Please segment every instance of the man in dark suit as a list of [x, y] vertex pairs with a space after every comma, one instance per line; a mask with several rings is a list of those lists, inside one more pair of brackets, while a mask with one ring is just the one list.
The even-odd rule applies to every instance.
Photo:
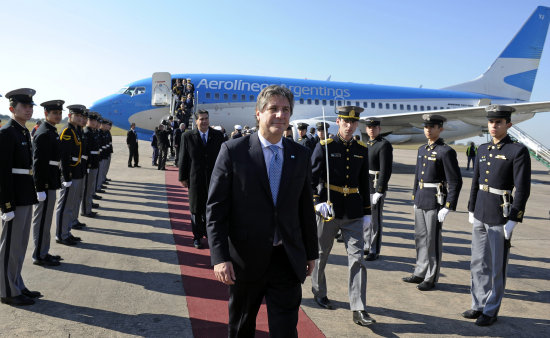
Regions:
[[311, 168], [309, 151], [296, 143], [281, 136], [289, 123], [294, 101], [292, 92], [284, 87], [273, 85], [264, 89], [258, 96], [256, 107], [256, 117], [259, 123], [259, 132], [223, 143], [212, 176], [207, 205], [207, 230], [214, 272], [218, 280], [229, 285], [229, 337], [254, 337], [256, 316], [264, 296], [267, 303], [270, 337], [297, 337], [298, 310], [301, 302], [301, 284], [313, 270], [318, 253], [317, 233], [311, 187]]
[[205, 110], [199, 110], [196, 117], [197, 128], [183, 134], [180, 152], [179, 180], [183, 187], [188, 188], [189, 194], [189, 203], [191, 215], [192, 230], [194, 237], [194, 246], [198, 249], [202, 248], [201, 240], [206, 234], [206, 204], [210, 179], [221, 145], [224, 141], [222, 133], [214, 129], [209, 126], [209, 113]]
[[134, 163], [133, 167], [141, 167], [138, 165], [139, 161], [139, 156], [138, 147], [137, 134], [135, 130], [135, 123], [131, 123], [131, 127], [129, 131], [127, 133], [127, 137], [126, 141], [129, 150], [128, 167], [132, 168], [132, 158]]

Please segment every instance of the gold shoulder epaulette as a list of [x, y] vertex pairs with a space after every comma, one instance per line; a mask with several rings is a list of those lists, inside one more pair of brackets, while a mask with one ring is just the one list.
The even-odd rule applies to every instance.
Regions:
[[360, 141], [357, 141], [358, 144], [366, 148], [367, 148], [367, 145], [363, 142], [359, 140]]
[[331, 138], [327, 138], [329, 139], [321, 140], [320, 143], [322, 145], [331, 144], [329, 143], [333, 142], [333, 139]]
[[65, 135], [65, 132], [70, 128], [65, 128], [62, 132], [60, 136], [60, 140], [70, 140], [71, 138], [71, 136], [69, 135]]

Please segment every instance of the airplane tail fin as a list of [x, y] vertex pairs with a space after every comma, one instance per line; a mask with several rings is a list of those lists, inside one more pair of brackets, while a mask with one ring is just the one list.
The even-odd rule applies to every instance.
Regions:
[[533, 13], [508, 45], [486, 72], [474, 80], [444, 88], [443, 89], [450, 90], [471, 92], [501, 97], [511, 98], [520, 101], [528, 101], [531, 95], [544, 45], [550, 21], [550, 7], [539, 6]]

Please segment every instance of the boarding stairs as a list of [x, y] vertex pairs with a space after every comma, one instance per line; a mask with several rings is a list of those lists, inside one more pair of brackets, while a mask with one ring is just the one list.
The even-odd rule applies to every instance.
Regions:
[[531, 155], [534, 158], [550, 169], [550, 150], [518, 127], [515, 125], [508, 129], [508, 134], [513, 138], [519, 142], [523, 144], [528, 148]]

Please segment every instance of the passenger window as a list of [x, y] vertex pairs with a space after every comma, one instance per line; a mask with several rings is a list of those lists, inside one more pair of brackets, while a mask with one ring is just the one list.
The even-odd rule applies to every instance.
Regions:
[[404, 105], [402, 104], [400, 104], [400, 110], [404, 110]]
[[371, 108], [375, 109], [374, 108], [376, 107], [375, 102], [371, 102]]
[[317, 99], [315, 99], [315, 105], [319, 105], [319, 100]]
[[310, 105], [312, 104], [312, 99], [307, 99], [307, 104]]
[[368, 108], [368, 102], [363, 102], [363, 106], [364, 108]]
[[224, 101], [227, 101], [228, 99], [228, 94], [226, 93], [224, 93], [223, 98], [224, 96]]
[[383, 109], [383, 103], [379, 103], [378, 107], [380, 108], [378, 109]]
[[397, 104], [393, 104], [393, 110], [397, 110]]
[[255, 101], [255, 96], [254, 95], [250, 95], [249, 97], [249, 101]]
[[241, 101], [246, 101], [246, 96], [247, 95], [243, 94], [241, 96]]
[[209, 92], [207, 92], [205, 96], [207, 100], [208, 99], [211, 99], [211, 93]]
[[324, 98], [322, 101], [322, 105], [325, 106], [326, 106], [327, 102]]
[[355, 104], [355, 106], [360, 106], [360, 102], [358, 101], [356, 101]]
[[338, 106], [342, 106], [342, 101], [340, 100], [337, 101]]
[[390, 104], [388, 103], [386, 103], [386, 109], [390, 110], [388, 109], [390, 109]]
[[302, 98], [300, 98], [299, 102], [300, 104], [304, 104], [304, 99]]
[[220, 97], [219, 93], [215, 93], [215, 99], [218, 100], [220, 99]]
[[427, 111], [430, 111], [431, 109], [431, 107], [430, 106], [426, 106]]
[[232, 94], [232, 99], [233, 101], [237, 101], [237, 94]]
[[347, 101], [347, 105], [350, 106], [351, 106], [351, 101]]
[[411, 110], [411, 106], [409, 103], [407, 106], [407, 111], [410, 111]]
[[330, 106], [333, 106], [334, 104], [334, 100], [330, 100], [329, 102]]
[[424, 111], [424, 106], [421, 105], [420, 108], [421, 111]]
[[418, 110], [417, 105], [414, 105], [413, 107], [414, 111], [417, 111]]

